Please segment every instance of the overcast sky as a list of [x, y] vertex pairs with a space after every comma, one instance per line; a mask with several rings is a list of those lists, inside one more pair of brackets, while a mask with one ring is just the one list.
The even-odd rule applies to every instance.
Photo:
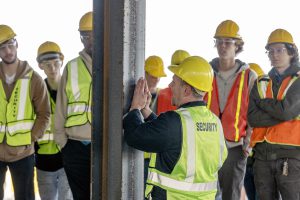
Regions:
[[92, 10], [92, 0], [15, 0], [0, 0], [1, 9], [0, 16], [0, 24], [5, 24], [11, 26], [17, 35], [16, 40], [17, 38], [19, 46], [18, 51], [18, 55], [21, 60], [27, 60], [32, 67], [44, 77], [44, 73], [39, 69], [36, 60], [38, 46], [46, 41], [53, 41], [59, 44], [63, 53], [65, 56], [65, 62], [77, 56], [79, 51], [83, 49], [78, 30], [79, 21], [82, 15]]
[[[214, 41], [213, 37], [216, 29], [220, 22], [227, 19], [233, 20], [240, 26], [240, 34], [243, 38], [245, 43], [244, 47], [244, 51], [236, 57], [247, 63], [252, 62], [258, 63], [267, 73], [271, 68], [267, 55], [265, 53], [265, 48], [269, 34], [274, 30], [278, 28], [283, 28], [289, 31], [293, 35], [295, 44], [300, 45], [300, 25], [298, 21], [300, 18], [299, 8], [294, 0], [287, 0], [283, 1], [279, 0], [250, 0], [246, 1], [236, 0], [209, 0], [205, 1], [199, 0], [147, 0], [146, 39], [146, 57], [152, 55], [157, 55], [162, 57], [166, 66], [170, 65], [172, 53], [177, 49], [182, 49], [186, 50], [193, 55], [200, 55], [209, 61], [217, 56], [217, 51], [214, 47]], [[161, 78], [160, 86], [165, 87], [171, 79], [172, 75], [167, 69], [168, 78]]]
[[[277, 28], [283, 28], [288, 30], [293, 36], [297, 45], [300, 41], [300, 26], [298, 22], [300, 15], [299, 9], [296, 5], [294, 0], [274, 0], [270, 1], [258, 0], [245, 1], [237, 0], [209, 0], [205, 1], [199, 0], [146, 0], [147, 7], [146, 14], [146, 57], [152, 55], [157, 55], [162, 57], [166, 67], [170, 64], [171, 56], [176, 49], [185, 49], [193, 55], [200, 55], [209, 61], [218, 55], [214, 45], [213, 36], [216, 28], [220, 22], [227, 19], [231, 19], [237, 22], [240, 27], [240, 33], [245, 42], [244, 51], [236, 57], [245, 62], [255, 62], [261, 65], [266, 72], [270, 70], [270, 64], [266, 55], [264, 47], [271, 32]], [[92, 10], [92, 0], [0, 0], [1, 4], [0, 23], [9, 25], [15, 30], [19, 44], [18, 52], [20, 59], [28, 61], [33, 68], [39, 71], [35, 60], [38, 46], [46, 40], [55, 41], [60, 45], [67, 61], [77, 56], [79, 52], [83, 47], [80, 41], [78, 30], [78, 25], [80, 17], [85, 13]], [[171, 79], [172, 74], [166, 69], [168, 77], [161, 79], [160, 87], [165, 87]]]

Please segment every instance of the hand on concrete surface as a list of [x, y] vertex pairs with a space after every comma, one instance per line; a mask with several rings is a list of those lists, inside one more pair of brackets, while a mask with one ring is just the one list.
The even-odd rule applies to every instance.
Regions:
[[135, 87], [134, 93], [131, 105], [130, 111], [136, 109], [140, 110], [144, 108], [146, 105], [148, 98], [148, 94], [149, 92], [146, 81], [142, 76], [138, 81]]

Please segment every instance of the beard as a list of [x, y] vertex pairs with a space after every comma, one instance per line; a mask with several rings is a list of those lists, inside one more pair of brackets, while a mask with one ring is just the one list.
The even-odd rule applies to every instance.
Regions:
[[12, 60], [8, 60], [4, 58], [2, 58], [2, 62], [8, 65], [13, 64], [17, 61], [17, 57], [16, 54]]

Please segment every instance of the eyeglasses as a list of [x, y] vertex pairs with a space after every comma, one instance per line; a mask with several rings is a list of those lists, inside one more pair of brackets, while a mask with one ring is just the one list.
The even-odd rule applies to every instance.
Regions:
[[15, 39], [13, 39], [11, 40], [6, 43], [0, 45], [0, 51], [1, 51], [7, 48], [12, 49], [16, 47], [17, 43]]
[[285, 51], [286, 52], [287, 49], [285, 48], [273, 48], [275, 49], [270, 48], [270, 49], [266, 51], [267, 54], [272, 56], [276, 54], [278, 55], [282, 55]]
[[51, 68], [53, 65], [56, 69], [57, 68], [61, 67], [62, 63], [62, 61], [58, 60], [54, 61], [43, 61], [41, 64], [46, 68]]
[[85, 41], [90, 39], [94, 36], [90, 35], [80, 35], [81, 40], [85, 40]]
[[220, 46], [224, 44], [225, 46], [229, 46], [233, 44], [235, 44], [236, 41], [232, 39], [216, 39], [215, 41], [215, 45]]

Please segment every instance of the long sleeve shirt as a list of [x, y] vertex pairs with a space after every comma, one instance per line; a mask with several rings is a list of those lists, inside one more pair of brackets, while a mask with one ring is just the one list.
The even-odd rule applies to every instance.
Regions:
[[[153, 153], [157, 153], [157, 158], [160, 161], [156, 163], [156, 168], [165, 173], [171, 173], [177, 162], [179, 158], [182, 146], [182, 129], [181, 120], [179, 114], [173, 111], [169, 111], [161, 114], [157, 117], [153, 112], [146, 120], [145, 118], [145, 124], [139, 110], [131, 110], [123, 120], [124, 135], [125, 139], [128, 145], [140, 150], [149, 152]], [[153, 191], [151, 193], [153, 199], [158, 200], [166, 200], [166, 191], [158, 187], [154, 187]], [[206, 106], [205, 102], [200, 101], [196, 102], [191, 102], [183, 105], [180, 107]]]
[[[297, 79], [288, 90], [283, 100], [278, 100], [275, 98], [272, 99], [270, 98], [261, 99], [258, 92], [256, 82], [253, 88], [249, 100], [248, 114], [248, 118], [249, 124], [253, 127], [268, 127], [276, 125], [289, 120], [293, 119], [300, 114], [300, 79]], [[279, 158], [291, 157], [295, 158], [300, 159], [300, 148], [286, 145], [271, 144], [271, 143], [264, 142], [262, 143], [257, 143], [254, 149], [254, 157], [258, 159], [265, 160], [275, 160]], [[281, 75], [278, 74], [275, 68], [274, 68], [269, 72], [269, 76], [272, 80], [272, 84], [273, 96], [277, 96], [280, 86], [283, 80], [288, 76], [294, 75], [300, 71], [300, 66], [299, 64], [293, 65], [286, 69], [286, 71]]]
[[[65, 128], [65, 123], [67, 118], [67, 114], [68, 98], [66, 93], [67, 75], [67, 67], [65, 67], [63, 73], [59, 87], [58, 87], [56, 103], [55, 120], [55, 132], [54, 137], [57, 144], [62, 148], [64, 147], [66, 143], [68, 138], [71, 139], [81, 141], [90, 141], [91, 139], [91, 124], [89, 123], [84, 124], [84, 125]], [[80, 51], [80, 56], [83, 60], [89, 72], [92, 74], [92, 58], [84, 51]]]
[[[219, 68], [219, 58], [215, 58], [209, 63], [212, 65], [215, 75], [218, 87], [218, 91], [219, 103], [221, 111], [222, 113], [224, 109], [230, 92], [235, 81], [240, 72], [248, 68], [247, 64], [237, 59], [235, 61], [235, 67], [231, 70], [225, 74], [225, 73], [220, 71]], [[248, 151], [249, 151], [249, 146], [252, 130], [250, 126], [248, 126], [246, 130], [246, 137], [240, 138], [242, 139], [238, 142], [225, 141], [228, 148], [233, 148], [237, 146], [242, 146], [243, 150]], [[249, 95], [257, 76], [253, 71], [250, 71], [249, 76]]]
[[[7, 145], [5, 141], [0, 144], [0, 161], [8, 162], [12, 162], [17, 161], [26, 157], [34, 153], [34, 143], [38, 138], [42, 137], [43, 134], [48, 126], [50, 118], [50, 105], [47, 90], [46, 84], [42, 78], [38, 73], [34, 71], [32, 75], [30, 89], [30, 97], [36, 117], [34, 124], [31, 131], [32, 144], [30, 145], [18, 146], [14, 147]], [[18, 68], [16, 73], [15, 78], [12, 84], [7, 84], [5, 81], [5, 75], [1, 67], [2, 63], [0, 63], [0, 78], [2, 82], [7, 99], [8, 101], [10, 98], [13, 90], [15, 86], [17, 80], [24, 76], [33, 69], [29, 65], [26, 61], [20, 61], [20, 64]]]

